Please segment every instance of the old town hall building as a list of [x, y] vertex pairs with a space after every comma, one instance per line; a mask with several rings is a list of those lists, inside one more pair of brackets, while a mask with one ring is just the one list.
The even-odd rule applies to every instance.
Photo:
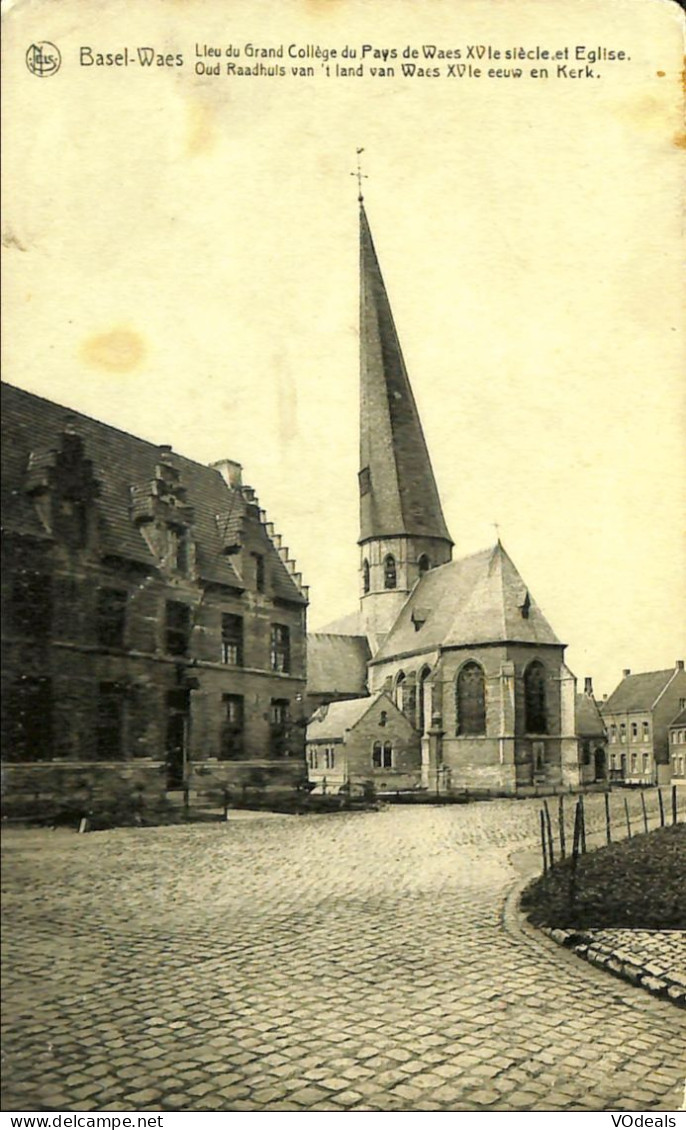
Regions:
[[3, 579], [3, 802], [8, 813], [50, 812], [65, 804], [85, 813], [118, 799], [127, 807], [158, 804], [179, 790], [291, 789], [305, 783], [304, 712], [307, 589], [250, 487], [242, 485], [240, 465], [227, 460], [208, 467], [27, 392], [3, 384]]
[[[485, 550], [453, 560], [453, 548], [364, 207], [360, 197], [360, 462], [359, 611], [308, 637], [310, 704], [320, 706], [307, 735], [313, 753], [327, 702], [386, 692], [414, 727], [417, 735], [415, 761], [410, 768], [405, 744], [402, 765], [396, 763], [387, 728], [371, 740], [365, 776], [379, 788], [416, 787], [434, 790], [471, 787], [513, 794], [533, 786], [577, 786], [580, 782], [579, 744], [575, 724], [575, 678], [564, 663], [564, 649], [500, 541]], [[326, 737], [335, 759], [336, 741], [345, 741], [328, 726]], [[379, 743], [388, 751], [381, 763], [374, 752]]]

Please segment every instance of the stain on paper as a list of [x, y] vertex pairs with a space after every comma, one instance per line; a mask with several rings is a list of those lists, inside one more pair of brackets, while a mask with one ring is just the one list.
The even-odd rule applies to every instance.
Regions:
[[81, 358], [90, 367], [118, 373], [128, 373], [139, 367], [145, 358], [146, 348], [142, 336], [136, 331], [123, 327], [115, 327], [109, 331], [89, 337], [83, 344], [80, 351]]
[[215, 143], [217, 134], [216, 127], [216, 110], [210, 102], [195, 100], [187, 104], [187, 149], [188, 155], [193, 156], [207, 152], [212, 149]]

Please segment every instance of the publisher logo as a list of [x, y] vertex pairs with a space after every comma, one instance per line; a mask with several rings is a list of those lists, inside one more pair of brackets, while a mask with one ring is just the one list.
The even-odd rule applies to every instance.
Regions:
[[39, 77], [48, 77], [54, 74], [59, 70], [61, 63], [61, 55], [59, 49], [52, 43], [48, 41], [41, 41], [30, 46], [26, 53], [26, 64], [29, 71]]

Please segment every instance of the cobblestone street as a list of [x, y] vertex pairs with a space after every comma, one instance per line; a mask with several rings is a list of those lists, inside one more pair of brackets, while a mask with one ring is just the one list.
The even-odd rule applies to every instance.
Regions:
[[[545, 939], [521, 931], [511, 893], [515, 882], [537, 870], [538, 801], [386, 809], [376, 812], [304, 817], [231, 814], [226, 823], [109, 831], [80, 836], [64, 831], [10, 829], [4, 837], [4, 1110], [382, 1110], [671, 1110], [681, 1108], [686, 1068], [685, 1013], [584, 963]], [[589, 822], [601, 820], [602, 796], [587, 797]]]

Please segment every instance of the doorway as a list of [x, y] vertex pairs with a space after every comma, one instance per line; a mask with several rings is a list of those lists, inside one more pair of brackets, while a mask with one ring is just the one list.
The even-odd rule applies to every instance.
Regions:
[[189, 692], [184, 690], [175, 690], [167, 693], [166, 703], [167, 707], [166, 738], [167, 790], [174, 790], [183, 788], [186, 782], [187, 747], [189, 712]]

